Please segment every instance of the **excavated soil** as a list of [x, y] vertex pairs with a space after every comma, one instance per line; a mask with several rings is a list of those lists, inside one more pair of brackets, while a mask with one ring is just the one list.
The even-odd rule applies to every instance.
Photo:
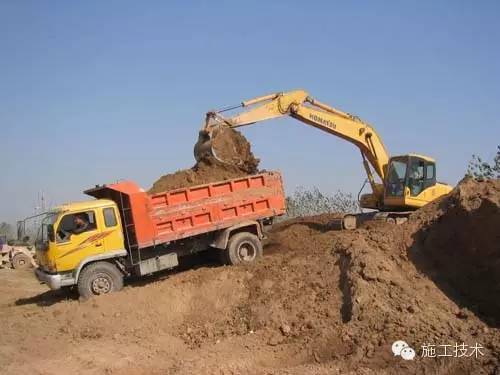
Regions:
[[229, 164], [237, 166], [240, 169], [249, 173], [256, 173], [260, 159], [256, 159], [251, 150], [251, 145], [239, 131], [226, 127], [222, 127], [212, 134], [212, 148], [219, 159], [220, 159]]
[[255, 158], [251, 150], [250, 144], [240, 132], [230, 128], [223, 128], [213, 134], [213, 148], [217, 156], [222, 162], [213, 157], [205, 157], [194, 165], [192, 168], [178, 171], [174, 173], [165, 175], [159, 178], [153, 185], [149, 191], [152, 194], [168, 190], [170, 190], [235, 178], [257, 173], [258, 169], [259, 160]]
[[[58, 374], [72, 371], [87, 374], [118, 373], [153, 374], [500, 374], [500, 339], [498, 298], [500, 248], [498, 238], [500, 182], [465, 180], [448, 196], [416, 212], [407, 223], [400, 226], [370, 221], [356, 231], [331, 231], [331, 215], [295, 219], [275, 225], [266, 241], [265, 257], [254, 265], [242, 267], [222, 267], [203, 257], [195, 268], [129, 282], [122, 292], [81, 302], [62, 293], [51, 292], [36, 283], [30, 273], [7, 270], [0, 271], [0, 313], [2, 317], [2, 338], [0, 342], [0, 369], [7, 374], [29, 373]], [[417, 352], [414, 360], [406, 361], [390, 352], [395, 340], [405, 340]], [[430, 345], [436, 349], [435, 358], [425, 356]], [[455, 344], [468, 346], [466, 353], [455, 349]], [[472, 345], [480, 346], [478, 356], [470, 349]]]
[[479, 316], [492, 325], [500, 328], [500, 180], [491, 180], [478, 183], [472, 179], [464, 179], [457, 187], [452, 194], [417, 211], [413, 216], [417, 230], [413, 236], [414, 242], [411, 253], [413, 261], [425, 272], [430, 267], [440, 271], [429, 275], [442, 288], [450, 291], [450, 296], [458, 301], [462, 301]]

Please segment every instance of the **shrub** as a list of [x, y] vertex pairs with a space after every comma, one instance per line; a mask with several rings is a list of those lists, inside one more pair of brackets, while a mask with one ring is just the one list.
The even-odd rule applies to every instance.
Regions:
[[359, 203], [353, 198], [352, 194], [338, 191], [332, 195], [324, 194], [316, 187], [308, 188], [300, 187], [290, 196], [286, 197], [287, 209], [287, 218], [315, 215], [325, 213], [348, 212], [359, 212]]
[[468, 165], [466, 175], [478, 179], [496, 179], [500, 178], [500, 144], [497, 148], [497, 151], [492, 163], [491, 164], [485, 161], [478, 156], [477, 155], [473, 155], [471, 160]]

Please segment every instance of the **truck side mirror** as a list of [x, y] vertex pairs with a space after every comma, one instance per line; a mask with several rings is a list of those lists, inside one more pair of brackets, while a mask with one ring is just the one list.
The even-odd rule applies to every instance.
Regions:
[[54, 242], [55, 241], [55, 237], [54, 228], [52, 224], [50, 224], [47, 226], [47, 230], [48, 238], [50, 242]]

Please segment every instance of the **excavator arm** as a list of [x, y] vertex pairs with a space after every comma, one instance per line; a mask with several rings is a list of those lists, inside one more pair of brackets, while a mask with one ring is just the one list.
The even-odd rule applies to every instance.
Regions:
[[[241, 105], [207, 113], [205, 123], [200, 136], [201, 141], [195, 149], [195, 156], [199, 157], [202, 150], [206, 150], [212, 133], [221, 126], [228, 126], [234, 128], [285, 116], [290, 116], [302, 122], [334, 135], [338, 136], [355, 145], [360, 149], [365, 169], [373, 191], [377, 197], [381, 197], [383, 193], [383, 186], [375, 182], [369, 165], [371, 165], [376, 174], [384, 181], [389, 160], [389, 155], [380, 137], [372, 127], [357, 117], [334, 108], [318, 101], [302, 90], [298, 90], [282, 93], [277, 93], [256, 98], [242, 102]], [[249, 108], [233, 117], [226, 117], [222, 114], [228, 110], [233, 110], [237, 108]], [[201, 146], [205, 142], [205, 147]]]

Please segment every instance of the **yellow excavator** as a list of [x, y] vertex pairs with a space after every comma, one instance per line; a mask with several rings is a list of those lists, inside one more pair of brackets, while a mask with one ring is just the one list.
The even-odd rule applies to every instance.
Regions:
[[[373, 193], [360, 196], [360, 207], [379, 211], [377, 218], [400, 223], [406, 220], [410, 212], [451, 191], [452, 187], [436, 181], [436, 161], [429, 157], [417, 154], [390, 156], [380, 137], [373, 127], [356, 116], [331, 107], [311, 97], [305, 90], [275, 93], [243, 101], [240, 105], [208, 112], [194, 151], [197, 161], [207, 155], [211, 155], [222, 162], [227, 162], [219, 157], [213, 147], [212, 139], [216, 133], [225, 127], [235, 128], [285, 116], [289, 116], [326, 132], [342, 138], [358, 147], [361, 153], [363, 165]], [[347, 229], [356, 228], [356, 215], [346, 215], [341, 226]], [[225, 118], [224, 112], [245, 108], [241, 113]]]

